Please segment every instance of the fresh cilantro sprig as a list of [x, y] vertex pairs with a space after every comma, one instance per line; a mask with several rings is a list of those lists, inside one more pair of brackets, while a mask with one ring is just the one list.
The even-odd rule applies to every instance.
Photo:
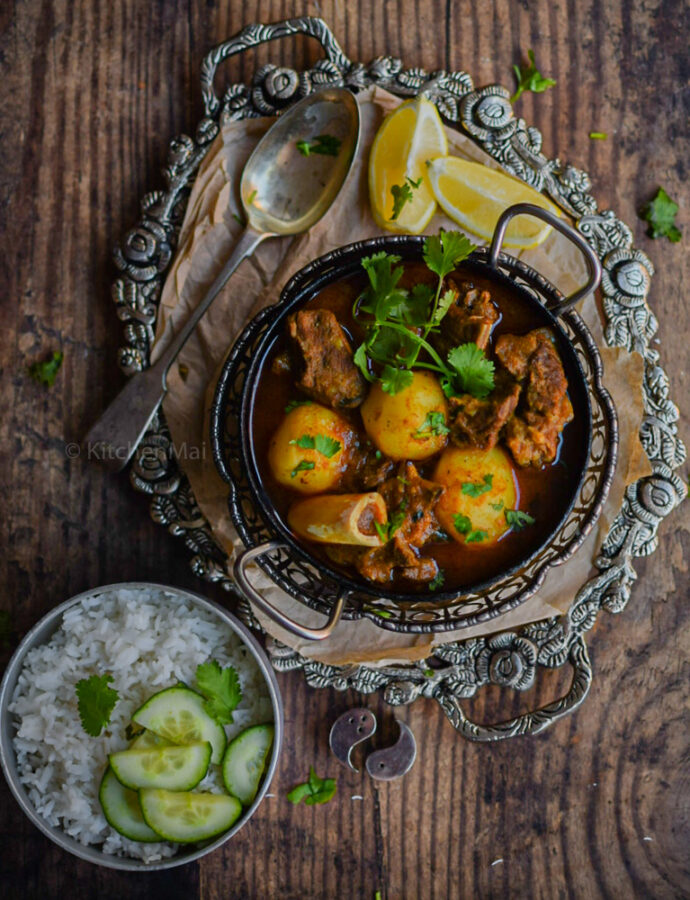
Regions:
[[403, 524], [405, 517], [406, 504], [404, 501], [395, 512], [393, 512], [386, 523], [374, 522], [375, 527], [378, 535], [381, 540], [386, 543], [390, 540]]
[[390, 188], [393, 199], [393, 212], [391, 217], [391, 221], [397, 220], [405, 205], [413, 200], [413, 191], [419, 188], [422, 182], [422, 177], [415, 180], [406, 175], [404, 182], [400, 185], [394, 185]]
[[436, 575], [428, 584], [428, 589], [433, 592], [442, 587], [445, 581], [445, 577], [443, 571], [439, 569]]
[[315, 468], [315, 464], [313, 461], [301, 460], [292, 470], [290, 474], [290, 478], [295, 478], [299, 472], [312, 470]]
[[461, 484], [461, 493], [471, 497], [476, 498], [489, 491], [492, 489], [493, 478], [493, 474], [485, 474], [481, 482], [465, 482]]
[[313, 766], [310, 766], [310, 770], [308, 780], [301, 784], [296, 785], [287, 795], [288, 801], [294, 804], [298, 804], [303, 800], [306, 805], [310, 805], [323, 804], [329, 802], [336, 793], [336, 780], [331, 778], [322, 779], [316, 773]]
[[471, 518], [459, 513], [454, 515], [453, 522], [456, 529], [459, 533], [465, 536], [465, 543], [482, 542], [489, 536], [487, 531], [472, 528]]
[[295, 143], [299, 152], [306, 157], [315, 154], [320, 155], [337, 156], [341, 147], [342, 141], [333, 135], [327, 134], [317, 135], [313, 140], [302, 139]]
[[208, 714], [222, 724], [229, 724], [233, 722], [232, 713], [242, 698], [242, 691], [236, 670], [231, 666], [222, 668], [216, 659], [197, 666], [196, 679], [199, 690], [206, 698], [204, 708]]
[[[394, 394], [411, 385], [414, 367], [427, 369], [439, 373], [444, 391], [450, 397], [466, 391], [482, 398], [493, 389], [493, 365], [476, 345], [469, 344], [453, 349], [444, 361], [428, 340], [429, 334], [436, 331], [457, 296], [454, 290], [443, 290], [444, 280], [474, 249], [474, 245], [460, 232], [442, 232], [425, 240], [423, 253], [426, 266], [439, 277], [435, 290], [427, 284], [417, 284], [409, 291], [398, 286], [403, 270], [399, 256], [380, 252], [361, 261], [370, 283], [354, 303], [353, 315], [365, 328], [365, 338], [354, 354], [354, 361], [366, 379], [372, 381], [379, 380], [385, 393]], [[418, 359], [423, 352], [428, 358]]]
[[113, 681], [113, 675], [105, 674], [101, 676], [94, 675], [86, 679], [82, 679], [76, 683], [75, 687], [78, 703], [78, 709], [82, 726], [86, 733], [94, 737], [98, 737], [103, 729], [109, 724], [112, 712], [119, 697], [117, 690], [110, 688], [109, 684]]
[[441, 411], [432, 411], [426, 414], [425, 422], [412, 433], [412, 437], [417, 440], [424, 440], [432, 436], [440, 436], [448, 434], [450, 430], [445, 422], [445, 414]]
[[675, 224], [675, 218], [679, 208], [661, 186], [653, 199], [643, 206], [640, 212], [640, 217], [648, 223], [647, 235], [652, 238], [666, 237], [674, 243], [681, 241], [682, 233]]
[[536, 67], [534, 52], [530, 49], [528, 53], [530, 64], [524, 68], [516, 65], [513, 66], [517, 81], [517, 89], [510, 99], [513, 104], [521, 95], [525, 91], [540, 93], [545, 91], [557, 83], [554, 79], [543, 76]]
[[54, 351], [48, 359], [31, 364], [28, 368], [28, 373], [33, 380], [48, 387], [52, 387], [55, 381], [64, 357], [62, 351]]
[[504, 514], [507, 524], [511, 527], [520, 530], [525, 526], [534, 524], [536, 520], [529, 513], [515, 509], [504, 509]]
[[304, 434], [300, 438], [291, 440], [289, 443], [298, 446], [303, 449], [313, 449], [322, 455], [328, 458], [332, 458], [341, 448], [341, 443], [337, 440], [329, 436], [321, 434], [313, 435]]

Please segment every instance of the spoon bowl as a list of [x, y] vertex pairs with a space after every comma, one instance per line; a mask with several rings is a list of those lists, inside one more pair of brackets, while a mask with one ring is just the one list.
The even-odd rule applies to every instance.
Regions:
[[263, 136], [246, 164], [241, 181], [240, 192], [249, 225], [258, 231], [284, 235], [300, 233], [309, 229], [320, 219], [333, 202], [343, 183], [356, 153], [359, 133], [359, 112], [357, 103], [351, 92], [343, 88], [327, 88], [305, 98], [283, 115]]

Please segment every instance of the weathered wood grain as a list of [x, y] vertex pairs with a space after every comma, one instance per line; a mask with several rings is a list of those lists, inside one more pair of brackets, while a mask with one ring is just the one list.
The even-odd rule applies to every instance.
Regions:
[[[139, 197], [159, 184], [170, 136], [193, 128], [201, 113], [197, 74], [205, 51], [246, 24], [308, 13], [325, 17], [350, 57], [365, 60], [388, 53], [425, 68], [466, 69], [477, 83], [512, 82], [511, 67], [532, 47], [542, 70], [559, 82], [548, 94], [522, 96], [518, 112], [543, 132], [545, 150], [590, 171], [596, 196], [634, 227], [636, 242], [658, 267], [651, 297], [674, 397], [683, 404], [688, 395], [688, 192], [688, 8], [675, 0], [491, 0], [327, 0], [323, 2], [174, 0], [9, 0], [0, 6], [0, 230], [2, 418], [0, 422], [0, 582], [17, 638], [45, 611], [68, 596], [99, 583], [143, 578], [199, 588], [179, 544], [148, 519], [147, 502], [120, 479], [66, 456], [64, 444], [78, 440], [122, 382], [114, 363], [121, 332], [109, 297], [110, 247], [137, 217]], [[658, 552], [638, 566], [639, 582], [623, 615], [602, 619], [589, 641], [597, 677], [583, 709], [542, 736], [490, 747], [461, 742], [431, 701], [397, 711], [418, 736], [419, 762], [403, 781], [385, 787], [339, 769], [327, 749], [327, 731], [335, 716], [362, 697], [309, 690], [299, 676], [280, 676], [286, 707], [286, 747], [272, 793], [249, 825], [222, 852], [171, 873], [136, 877], [91, 867], [59, 851], [22, 817], [4, 784], [0, 788], [0, 882], [7, 897], [311, 898], [435, 898], [496, 897], [573, 898], [668, 898], [690, 896], [688, 754], [688, 506], [664, 523]], [[682, 244], [648, 240], [635, 211], [661, 184], [681, 202]], [[258, 63], [270, 60], [303, 68], [318, 56], [316, 43], [294, 38], [226, 63], [218, 80], [247, 80]], [[489, 689], [468, 706], [477, 720], [495, 720], [551, 698], [565, 688], [565, 676], [556, 674], [519, 699]], [[325, 808], [292, 807], [283, 796], [313, 762], [320, 774], [338, 774], [338, 798]], [[25, 376], [26, 365], [60, 347], [66, 359], [54, 389], [45, 392]], [[380, 739], [394, 740], [393, 711], [375, 697], [366, 700], [386, 726]], [[589, 130], [608, 131], [608, 141], [589, 141]]]

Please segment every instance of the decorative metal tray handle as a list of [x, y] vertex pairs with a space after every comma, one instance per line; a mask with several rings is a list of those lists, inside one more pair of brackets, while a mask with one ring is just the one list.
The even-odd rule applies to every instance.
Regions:
[[[366, 65], [348, 60], [324, 21], [306, 16], [269, 25], [253, 24], [211, 51], [203, 62], [201, 81], [206, 114], [193, 139], [184, 135], [171, 142], [169, 163], [165, 171], [166, 189], [145, 196], [143, 220], [126, 235], [114, 258], [121, 273], [112, 291], [128, 342], [119, 355], [122, 368], [129, 373], [147, 367], [159, 293], [179, 226], [179, 204], [218, 129], [218, 119], [277, 114], [286, 106], [321, 85], [345, 85], [356, 91], [376, 83], [401, 96], [427, 95], [448, 121], [458, 125], [509, 171], [545, 193], [575, 219], [576, 227], [602, 261], [602, 292], [608, 345], [639, 351], [645, 359], [645, 417], [640, 436], [654, 472], [630, 487], [596, 562], [599, 573], [581, 587], [567, 615], [523, 626], [518, 633], [508, 632], [441, 645], [431, 659], [412, 666], [335, 668], [300, 656], [287, 647], [268, 641], [277, 670], [302, 669], [310, 686], [368, 693], [381, 690], [389, 704], [406, 704], [420, 696], [435, 697], [458, 732], [475, 741], [497, 740], [519, 734], [536, 733], [581, 704], [593, 677], [583, 638], [602, 608], [613, 614], [625, 609], [636, 574], [631, 561], [656, 549], [658, 525], [688, 493], [684, 482], [673, 470], [684, 463], [685, 449], [677, 434], [678, 410], [670, 399], [668, 379], [651, 344], [658, 325], [645, 300], [654, 268], [646, 255], [632, 246], [632, 232], [611, 210], [599, 211], [586, 173], [543, 154], [541, 133], [514, 115], [507, 90], [498, 84], [476, 89], [467, 73], [405, 69], [401, 60], [382, 56]], [[183, 539], [194, 554], [192, 565], [198, 575], [233, 589], [224, 557], [197, 505], [188, 482], [172, 452], [170, 435], [161, 415], [155, 419], [130, 476], [135, 488], [152, 495], [151, 516]], [[535, 711], [497, 725], [482, 726], [471, 722], [461, 710], [461, 701], [474, 695], [479, 687], [492, 682], [523, 691], [533, 685], [538, 665], [556, 669], [569, 661], [574, 668], [572, 685], [566, 696]], [[299, 33], [318, 39], [327, 55], [305, 73], [267, 63], [255, 73], [252, 85], [232, 84], [220, 98], [213, 87], [218, 65], [231, 56], [267, 41]], [[246, 620], [257, 627], [248, 603], [239, 602]], [[150, 446], [156, 447], [160, 464], [152, 468]]]

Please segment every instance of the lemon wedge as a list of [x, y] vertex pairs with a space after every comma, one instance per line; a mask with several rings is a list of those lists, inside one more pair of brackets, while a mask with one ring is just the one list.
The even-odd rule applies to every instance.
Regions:
[[[503, 172], [458, 157], [443, 156], [428, 160], [427, 169], [430, 186], [437, 201], [447, 215], [468, 231], [487, 241], [491, 239], [498, 219], [506, 208], [517, 203], [531, 203], [559, 215], [560, 210], [543, 195], [523, 182]], [[546, 240], [552, 228], [534, 217], [520, 216], [511, 221], [507, 230], [504, 246], [512, 248], [526, 249], [538, 246]]]
[[[434, 104], [421, 96], [414, 100], [405, 102], [385, 118], [374, 139], [369, 160], [369, 189], [372, 212], [378, 225], [386, 230], [416, 234], [424, 229], [434, 214], [436, 202], [430, 186], [426, 165], [426, 160], [447, 154], [447, 140], [441, 119]], [[397, 217], [393, 219], [394, 211], [393, 186], [403, 189], [406, 184], [409, 198], [402, 206]]]

